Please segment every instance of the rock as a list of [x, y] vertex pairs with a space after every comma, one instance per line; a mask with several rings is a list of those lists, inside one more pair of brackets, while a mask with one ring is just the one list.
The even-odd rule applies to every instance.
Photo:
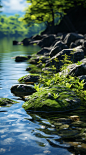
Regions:
[[[53, 65], [55, 65], [57, 69], [58, 72], [59, 70], [64, 63], [64, 62], [61, 61], [65, 58], [64, 57], [65, 54], [71, 57], [69, 58], [73, 63], [74, 61], [74, 63], [83, 59], [84, 57], [84, 53], [83, 49], [77, 48], [73, 48], [75, 49], [64, 49], [60, 52], [54, 56], [48, 61], [46, 63], [46, 67]], [[56, 57], [58, 60], [59, 61], [56, 61]]]
[[85, 83], [86, 81], [86, 75], [80, 75], [82, 76], [78, 76], [78, 77], [80, 81], [84, 80]]
[[40, 76], [36, 75], [32, 75], [28, 74], [30, 75], [26, 75], [18, 79], [19, 82], [22, 83], [29, 83], [33, 82], [34, 83], [39, 81]]
[[79, 132], [78, 130], [71, 130], [67, 129], [63, 129], [59, 131], [58, 134], [58, 135], [62, 137], [62, 139], [70, 139], [70, 140], [75, 138], [77, 134], [78, 136]]
[[58, 43], [57, 41], [51, 50], [49, 54], [51, 58], [52, 57], [54, 56], [64, 49], [68, 49], [68, 48], [62, 41], [58, 41]]
[[15, 94], [16, 96], [20, 96], [21, 97], [33, 94], [33, 93], [37, 91], [32, 87], [34, 86], [22, 84], [18, 84], [20, 85], [15, 85], [11, 87], [11, 93]]
[[80, 119], [80, 117], [75, 115], [69, 117], [72, 121], [76, 122], [74, 121], [79, 121]]
[[18, 41], [14, 40], [13, 43], [13, 45], [18, 45]]
[[69, 33], [65, 36], [64, 41], [64, 43], [68, 45], [68, 46], [72, 43], [70, 42], [74, 42], [79, 39], [84, 39], [84, 36], [81, 34], [73, 33]]
[[22, 62], [27, 60], [31, 58], [31, 56], [29, 55], [27, 56], [16, 56], [15, 59], [16, 62]]
[[65, 74], [67, 77], [67, 75], [76, 76], [81, 80], [79, 81], [84, 80], [86, 81], [86, 76], [85, 78], [86, 72], [86, 58], [82, 59], [79, 63], [78, 65], [78, 63], [70, 64], [67, 68], [67, 69], [62, 71], [61, 73], [60, 71], [60, 75], [63, 74]]
[[12, 104], [19, 103], [11, 99], [7, 98], [0, 98], [0, 106], [11, 106]]
[[22, 42], [24, 46], [28, 46], [30, 42], [30, 38], [26, 38], [22, 40]]
[[69, 125], [67, 124], [63, 124], [65, 125], [61, 125], [59, 128], [60, 130], [69, 128]]
[[42, 35], [37, 35], [39, 34], [35, 35], [31, 38], [34, 40], [40, 40], [44, 38], [44, 36]]
[[84, 39], [79, 39], [75, 41], [76, 46], [78, 46], [83, 45], [84, 41]]
[[41, 40], [38, 44], [40, 47], [47, 47], [51, 46], [51, 44], [55, 41], [56, 37], [57, 36], [50, 34], [52, 35], [49, 35]]
[[75, 67], [70, 71], [68, 75], [69, 75], [73, 76], [71, 75], [76, 76], [86, 75], [86, 63], [82, 63], [81, 65], [76, 65], [76, 67]]
[[50, 59], [46, 56], [45, 55], [41, 56], [36, 56], [36, 58], [32, 57], [29, 61], [30, 64], [38, 64], [39, 65], [41, 63], [47, 63], [45, 62], [49, 60]]
[[70, 48], [74, 48], [78, 46], [73, 42], [72, 41], [69, 47]]
[[[52, 112], [63, 112], [70, 111], [76, 109], [79, 105], [80, 107], [80, 102], [81, 102], [79, 98], [78, 98], [74, 92], [69, 89], [65, 87], [52, 86], [54, 87], [50, 88], [44, 88], [35, 93], [28, 97], [27, 102], [24, 103], [23, 106], [24, 109], [27, 110], [43, 112], [51, 113]], [[56, 98], [54, 98], [54, 93], [60, 95]]]
[[49, 54], [50, 50], [50, 48], [44, 47], [38, 52], [37, 51], [37, 55], [44, 55]]

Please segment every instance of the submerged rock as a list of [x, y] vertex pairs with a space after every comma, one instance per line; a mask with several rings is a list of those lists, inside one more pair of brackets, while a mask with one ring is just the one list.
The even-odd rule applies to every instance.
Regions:
[[37, 91], [32, 87], [34, 86], [29, 85], [21, 84], [19, 85], [15, 85], [11, 87], [11, 92], [17, 96], [20, 96], [21, 97], [33, 94], [33, 93]]
[[69, 89], [68, 89], [65, 87], [57, 86], [53, 86], [53, 88], [47, 89], [48, 88], [42, 89], [39, 91], [35, 93], [28, 97], [28, 101], [23, 104], [23, 108], [26, 110], [37, 111], [45, 112], [43, 111], [47, 112], [64, 112], [73, 110], [77, 108], [80, 104], [80, 100], [76, 95], [74, 92]]
[[15, 101], [8, 98], [0, 98], [0, 106], [11, 106], [12, 104], [19, 103]]

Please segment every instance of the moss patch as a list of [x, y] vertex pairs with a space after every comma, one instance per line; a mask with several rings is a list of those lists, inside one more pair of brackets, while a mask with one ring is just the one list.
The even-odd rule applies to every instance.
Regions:
[[28, 101], [25, 102], [22, 107], [26, 110], [39, 111], [39, 112], [42, 111], [51, 112], [55, 111], [62, 112], [73, 110], [77, 108], [80, 104], [80, 99], [76, 96], [74, 92], [69, 89], [65, 87], [52, 86], [54, 87], [52, 88], [44, 88], [28, 97]]
[[18, 79], [18, 82], [23, 83], [32, 83], [30, 82], [34, 83], [39, 81], [40, 76], [36, 74], [28, 74], [30, 75], [26, 75]]
[[0, 106], [11, 106], [12, 104], [19, 103], [15, 101], [7, 98], [0, 98]]

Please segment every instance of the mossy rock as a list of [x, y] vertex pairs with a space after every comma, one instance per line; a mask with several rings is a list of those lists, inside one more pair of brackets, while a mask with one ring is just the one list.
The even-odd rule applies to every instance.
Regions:
[[7, 98], [0, 98], [0, 106], [11, 106], [12, 104], [19, 103], [15, 101]]
[[27, 101], [24, 103], [22, 107], [26, 110], [42, 112], [64, 112], [68, 111], [73, 110], [79, 107], [81, 102], [79, 98], [78, 98], [74, 92], [69, 89], [65, 87], [52, 86], [54, 87], [50, 88], [44, 88], [28, 97]]
[[[32, 64], [28, 67], [30, 67], [29, 73], [35, 74], [33, 73], [37, 74], [42, 73], [42, 69], [41, 68], [36, 66], [37, 65], [32, 65]], [[28, 71], [28, 68], [26, 68], [26, 71]]]
[[18, 79], [19, 82], [22, 83], [27, 83], [34, 84], [34, 83], [39, 81], [40, 76], [35, 74], [33, 75], [27, 74], [29, 75], [26, 75]]

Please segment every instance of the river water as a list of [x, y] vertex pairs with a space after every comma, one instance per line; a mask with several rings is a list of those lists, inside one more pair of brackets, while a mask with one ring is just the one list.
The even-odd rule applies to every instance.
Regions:
[[[56, 131], [55, 127], [47, 118], [40, 116], [36, 114], [27, 113], [22, 107], [23, 102], [20, 98], [15, 96], [11, 93], [10, 89], [13, 85], [18, 84], [18, 78], [28, 74], [27, 70], [26, 72], [25, 70], [28, 65], [29, 67], [29, 63], [27, 62], [16, 63], [13, 57], [20, 55], [27, 55], [32, 54], [38, 51], [40, 48], [36, 46], [29, 46], [25, 47], [21, 45], [13, 46], [12, 44], [12, 40], [16, 39], [14, 38], [2, 38], [4, 39], [0, 39], [0, 98], [9, 98], [17, 101], [20, 103], [15, 104], [10, 107], [0, 107], [0, 154], [3, 155], [54, 155], [74, 155], [69, 151], [68, 150], [69, 146], [64, 143], [63, 145], [60, 140], [61, 138]], [[21, 41], [24, 38], [18, 38], [17, 40]]]

